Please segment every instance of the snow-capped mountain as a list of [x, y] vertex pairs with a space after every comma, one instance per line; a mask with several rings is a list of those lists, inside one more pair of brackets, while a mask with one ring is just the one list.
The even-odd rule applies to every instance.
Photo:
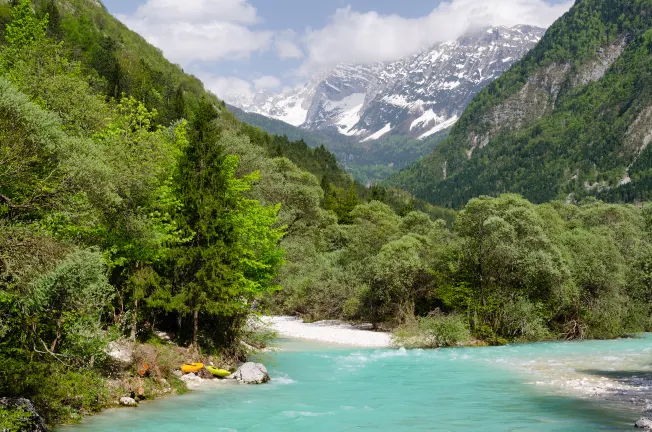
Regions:
[[343, 135], [354, 137], [356, 141], [365, 141], [379, 138], [391, 133], [423, 139], [453, 125], [474, 96], [484, 87], [497, 78], [532, 48], [544, 34], [544, 29], [523, 25], [512, 27], [491, 27], [471, 32], [454, 41], [444, 42], [420, 53], [394, 62], [365, 65], [340, 65], [327, 74], [317, 77], [302, 86], [280, 94], [261, 91], [252, 98], [241, 97], [231, 98], [228, 102], [244, 110], [280, 120], [310, 130], [336, 131]]

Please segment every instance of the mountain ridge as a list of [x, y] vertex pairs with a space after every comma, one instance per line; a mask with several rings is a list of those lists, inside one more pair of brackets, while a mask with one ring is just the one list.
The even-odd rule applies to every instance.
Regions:
[[652, 92], [652, 20], [648, 11], [652, 9], [652, 1], [629, 0], [617, 3], [600, 0], [581, 0], [550, 28], [539, 44], [500, 78], [477, 95], [447, 138], [433, 153], [389, 180], [390, 184], [402, 187], [431, 202], [457, 208], [474, 196], [516, 192], [537, 203], [556, 199], [579, 200], [589, 195], [610, 201], [632, 201], [649, 199], [652, 182], [650, 146], [652, 123], [650, 104]]
[[393, 62], [362, 65], [339, 65], [326, 74], [318, 75], [304, 85], [280, 94], [273, 94], [264, 90], [249, 98], [240, 96], [227, 101], [238, 108], [280, 120], [311, 131], [320, 130], [352, 137], [360, 143], [395, 134], [418, 139], [426, 138], [453, 125], [474, 95], [525, 54], [543, 35], [545, 29], [524, 25], [511, 27], [497, 26], [473, 30], [454, 41], [443, 42], [421, 52]]

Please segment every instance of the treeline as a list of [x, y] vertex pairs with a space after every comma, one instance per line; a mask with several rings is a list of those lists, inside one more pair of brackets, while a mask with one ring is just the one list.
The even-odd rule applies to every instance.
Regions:
[[557, 202], [535, 205], [516, 195], [504, 195], [498, 198], [474, 198], [459, 212], [451, 229], [419, 212], [413, 212], [401, 217], [379, 201], [357, 206], [352, 213], [352, 224], [347, 226], [332, 224], [323, 228], [314, 247], [303, 246], [300, 257], [284, 270], [285, 289], [273, 297], [280, 311], [299, 314], [310, 320], [339, 318], [367, 321], [391, 327], [420, 321], [435, 340], [451, 329], [465, 329], [476, 338], [493, 343], [550, 339], [610, 338], [651, 329], [650, 307], [652, 299], [652, 207], [606, 204], [590, 198], [578, 206]]

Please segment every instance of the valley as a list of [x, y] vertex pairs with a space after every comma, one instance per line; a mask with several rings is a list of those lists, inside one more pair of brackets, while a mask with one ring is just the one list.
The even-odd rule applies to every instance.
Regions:
[[[0, 0], [0, 431], [217, 430], [565, 430], [582, 431], [652, 429], [652, 344], [652, 146], [652, 0], [492, 1], [451, 0], [424, 12], [412, 4], [337, 7], [327, 2], [295, 9], [292, 19], [258, 0], [187, 1]], [[300, 75], [305, 79], [299, 87], [287, 85]]]

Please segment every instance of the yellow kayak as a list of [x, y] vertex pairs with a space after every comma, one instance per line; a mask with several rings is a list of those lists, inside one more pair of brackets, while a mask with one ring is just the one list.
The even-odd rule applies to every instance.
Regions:
[[228, 370], [220, 369], [210, 366], [206, 366], [205, 368], [215, 376], [222, 378], [224, 378], [232, 374]]
[[200, 370], [204, 367], [203, 363], [192, 363], [188, 364], [183, 364], [180, 368], [182, 372], [187, 373], [192, 373], [196, 372]]

